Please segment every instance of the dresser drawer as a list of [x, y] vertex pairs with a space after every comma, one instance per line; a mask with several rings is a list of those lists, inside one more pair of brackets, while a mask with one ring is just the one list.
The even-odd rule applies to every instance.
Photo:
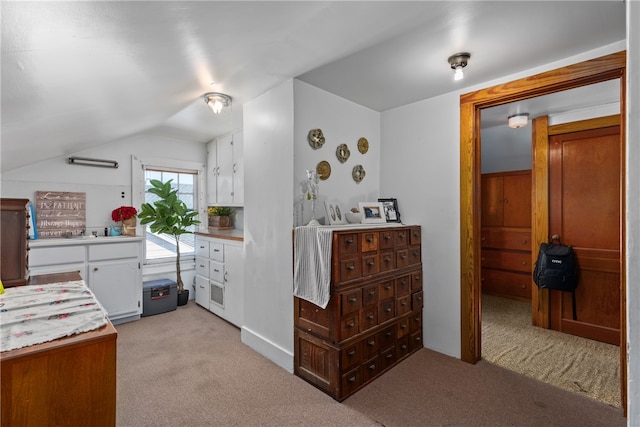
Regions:
[[344, 234], [338, 234], [338, 253], [341, 255], [358, 253], [357, 234], [346, 233]]
[[418, 349], [423, 347], [422, 340], [422, 332], [421, 330], [411, 334], [409, 340], [409, 351], [412, 352]]
[[410, 312], [411, 310], [411, 295], [407, 295], [396, 299], [396, 315], [399, 316]]
[[341, 394], [344, 396], [348, 395], [354, 392], [362, 383], [360, 366], [358, 366], [341, 377]]
[[361, 320], [360, 325], [363, 332], [371, 328], [376, 326], [378, 323], [378, 305], [366, 307], [361, 310]]
[[409, 264], [412, 265], [419, 264], [421, 261], [421, 251], [419, 246], [413, 246], [409, 248]]
[[421, 245], [421, 228], [419, 227], [412, 227], [409, 232], [410, 232], [409, 243], [412, 246], [417, 246]]
[[409, 339], [410, 337], [408, 335], [398, 340], [395, 346], [396, 354], [396, 359], [399, 360], [403, 358], [409, 354]]
[[209, 277], [210, 279], [219, 283], [224, 283], [224, 264], [211, 260], [209, 262]]
[[397, 323], [397, 337], [398, 339], [408, 335], [410, 331], [410, 318], [406, 317], [402, 319]]
[[396, 279], [395, 292], [395, 297], [398, 298], [407, 295], [411, 293], [411, 275], [404, 275]]
[[208, 278], [210, 273], [209, 268], [209, 261], [208, 257], [206, 258], [196, 257], [196, 261], [195, 265], [196, 269], [196, 274]]
[[379, 300], [381, 300], [389, 298], [394, 296], [395, 292], [395, 284], [393, 280], [388, 280], [390, 281], [386, 281], [379, 284]]
[[340, 341], [347, 339], [358, 334], [360, 330], [359, 327], [359, 312], [356, 312], [342, 318], [340, 324]]
[[195, 253], [196, 257], [200, 257], [204, 258], [209, 259], [210, 256], [209, 251], [209, 242], [200, 239], [196, 239], [196, 244]]
[[377, 304], [378, 300], [378, 291], [379, 285], [375, 283], [374, 285], [370, 285], [363, 287], [362, 292], [362, 296], [363, 306], [368, 306], [372, 305]]
[[411, 314], [410, 319], [410, 330], [412, 333], [417, 331], [421, 331], [422, 329], [422, 311], [418, 311]]
[[211, 259], [221, 263], [224, 262], [224, 245], [221, 243], [214, 242], [210, 242], [209, 246], [210, 258]]
[[374, 356], [378, 354], [378, 343], [377, 334], [374, 334], [361, 341], [362, 356], [364, 360]]
[[388, 299], [381, 301], [379, 305], [379, 323], [383, 323], [395, 317], [395, 300], [393, 297]]
[[340, 260], [339, 265], [339, 281], [344, 282], [356, 279], [362, 276], [361, 264], [359, 256], [354, 258], [344, 259]]
[[395, 341], [395, 331], [396, 325], [392, 324], [391, 326], [387, 327], [378, 333], [378, 341], [379, 348], [382, 352], [389, 347], [392, 346]]
[[417, 311], [422, 309], [423, 305], [423, 291], [419, 291], [412, 294], [412, 298], [411, 309], [413, 311]]
[[422, 289], [423, 285], [422, 274], [422, 272], [416, 272], [411, 275], [411, 292], [415, 292]]
[[341, 314], [344, 315], [359, 310], [362, 306], [362, 293], [360, 289], [357, 289], [352, 291], [346, 292], [340, 294], [341, 306]]
[[368, 276], [373, 275], [379, 273], [379, 265], [377, 252], [372, 254], [362, 254], [362, 270], [363, 276]]
[[395, 352], [395, 347], [392, 346], [380, 353], [379, 359], [380, 369], [381, 371], [386, 369], [393, 365], [396, 361]]
[[395, 235], [394, 244], [395, 248], [402, 248], [407, 247], [408, 243], [409, 236], [409, 232], [408, 229], [403, 229], [395, 231]]
[[481, 264], [482, 268], [493, 268], [517, 271], [528, 273], [532, 273], [531, 256], [530, 252], [521, 252], [507, 251], [486, 249], [481, 251]]
[[362, 363], [361, 369], [362, 375], [362, 379], [363, 383], [365, 383], [376, 376], [379, 372], [379, 358], [376, 354], [376, 356], [369, 359]]
[[406, 249], [397, 249], [396, 252], [396, 268], [402, 268], [408, 266], [410, 262], [409, 253], [409, 249], [405, 248]]
[[527, 300], [531, 300], [531, 288], [532, 278], [530, 274], [525, 274], [498, 270], [486, 269], [482, 269], [481, 274], [481, 283], [482, 291], [493, 294]]
[[530, 230], [525, 230], [519, 231], [487, 228], [483, 228], [481, 232], [481, 246], [485, 248], [510, 249], [514, 250], [531, 251], [531, 234]]
[[381, 250], [386, 249], [393, 249], [394, 246], [395, 236], [393, 231], [381, 231], [379, 234], [379, 246]]
[[380, 272], [390, 271], [395, 269], [395, 252], [392, 250], [381, 251], [379, 256], [380, 264]]
[[341, 369], [343, 372], [348, 370], [361, 362], [361, 343], [359, 342], [341, 350], [340, 353]]
[[365, 252], [378, 251], [378, 240], [379, 236], [378, 232], [363, 232], [361, 235], [361, 251]]

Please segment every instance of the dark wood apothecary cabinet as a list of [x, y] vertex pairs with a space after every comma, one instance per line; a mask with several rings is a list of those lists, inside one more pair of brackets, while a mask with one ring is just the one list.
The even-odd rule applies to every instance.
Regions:
[[422, 347], [422, 311], [423, 303], [421, 251], [421, 228], [417, 226], [402, 227], [376, 227], [334, 231], [332, 246], [331, 296], [327, 307], [323, 309], [305, 300], [294, 297], [294, 373], [340, 402]]
[[1, 244], [0, 248], [1, 268], [0, 273], [2, 282], [4, 287], [8, 287], [26, 285], [28, 278], [28, 261], [29, 217], [29, 205], [30, 201], [27, 199], [20, 199], [2, 198], [0, 201], [1, 219], [0, 230], [0, 240]]

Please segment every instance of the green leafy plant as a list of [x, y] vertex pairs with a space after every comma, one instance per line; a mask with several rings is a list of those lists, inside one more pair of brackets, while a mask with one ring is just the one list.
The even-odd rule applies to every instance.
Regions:
[[147, 203], [143, 204], [139, 213], [140, 224], [144, 225], [149, 224], [151, 232], [169, 235], [174, 237], [176, 245], [176, 280], [178, 293], [183, 293], [184, 287], [181, 277], [180, 260], [179, 239], [181, 235], [192, 233], [188, 227], [201, 223], [196, 218], [198, 213], [192, 209], [188, 208], [184, 202], [177, 197], [177, 189], [171, 189], [171, 179], [163, 184], [160, 180], [150, 180], [152, 187], [147, 191], [158, 196], [159, 200], [154, 201], [153, 204]]
[[232, 208], [220, 206], [216, 206], [214, 207], [209, 207], [207, 212], [209, 216], [231, 216], [233, 212]]

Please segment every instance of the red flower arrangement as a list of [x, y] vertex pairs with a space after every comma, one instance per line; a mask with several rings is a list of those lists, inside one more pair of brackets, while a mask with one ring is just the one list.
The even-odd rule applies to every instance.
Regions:
[[137, 211], [134, 207], [130, 206], [122, 206], [112, 211], [112, 220], [115, 222], [120, 222], [134, 217], [137, 215]]

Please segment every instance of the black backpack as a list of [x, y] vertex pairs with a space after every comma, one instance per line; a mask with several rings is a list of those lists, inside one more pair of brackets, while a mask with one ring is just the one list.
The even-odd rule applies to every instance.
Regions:
[[[578, 282], [578, 268], [573, 249], [571, 246], [562, 245], [558, 237], [554, 235], [550, 243], [541, 243], [538, 256], [533, 273], [533, 279], [538, 288], [543, 289], [549, 289], [572, 292], [573, 304], [573, 317], [576, 321], [576, 313], [575, 292]], [[557, 240], [558, 244], [552, 243]]]

